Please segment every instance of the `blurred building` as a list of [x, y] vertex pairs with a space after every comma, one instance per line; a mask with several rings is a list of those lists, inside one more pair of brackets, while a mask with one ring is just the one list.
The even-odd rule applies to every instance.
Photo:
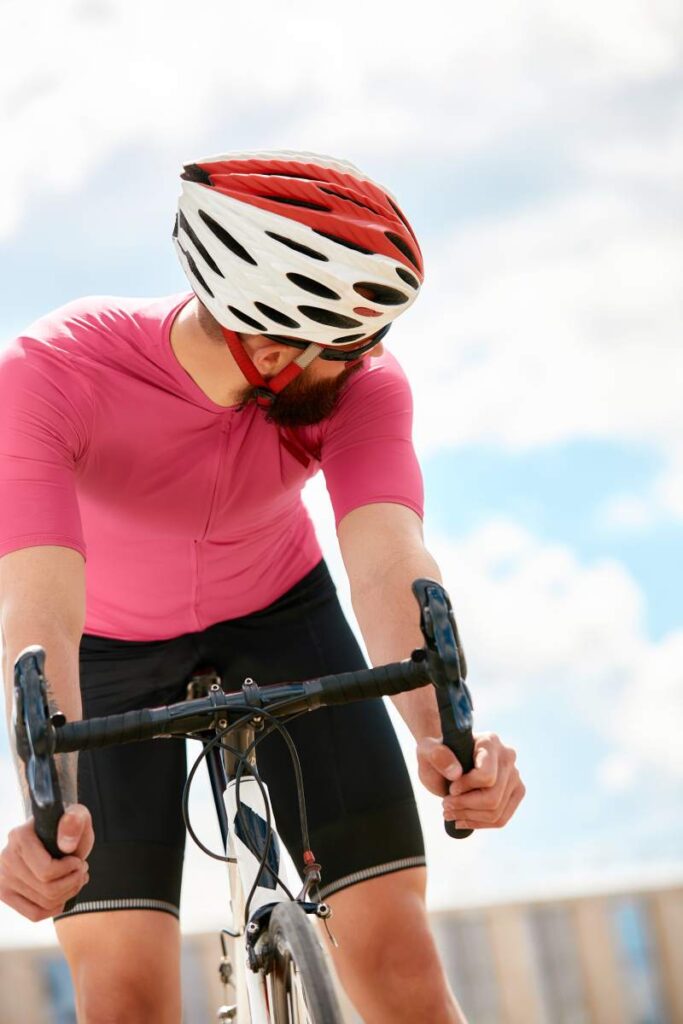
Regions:
[[451, 983], [471, 1024], [683, 1024], [683, 888], [624, 892], [503, 905], [433, 915], [433, 921]]
[[[683, 888], [676, 887], [517, 903], [435, 913], [433, 922], [449, 977], [471, 1024], [683, 1024]], [[0, 950], [0, 1024], [76, 1024], [69, 973], [57, 949]], [[185, 997], [185, 1024], [207, 1024], [215, 1019], [215, 1010], [223, 998], [216, 971], [220, 953], [218, 936], [213, 934], [186, 936], [183, 951], [183, 977]], [[350, 1011], [349, 1022], [358, 1020]]]

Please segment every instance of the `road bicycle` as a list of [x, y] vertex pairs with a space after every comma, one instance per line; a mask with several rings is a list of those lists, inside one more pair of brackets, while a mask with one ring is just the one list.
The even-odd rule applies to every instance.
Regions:
[[[14, 726], [18, 753], [24, 765], [36, 832], [52, 857], [62, 856], [56, 844], [57, 826], [63, 811], [55, 754], [164, 737], [198, 738], [204, 746], [187, 777], [182, 810], [191, 836], [206, 853], [228, 863], [232, 922], [221, 931], [222, 955], [219, 970], [226, 994], [230, 985], [235, 998], [218, 1009], [217, 1019], [243, 1024], [342, 1024], [342, 1015], [312, 918], [327, 923], [331, 908], [318, 897], [321, 869], [310, 848], [300, 764], [286, 724], [294, 717], [322, 706], [393, 695], [427, 685], [435, 686], [444, 740], [468, 772], [473, 766], [472, 700], [465, 682], [466, 664], [449, 596], [441, 585], [426, 578], [413, 582], [425, 644], [403, 662], [304, 681], [262, 686], [247, 678], [238, 692], [226, 692], [218, 675], [211, 668], [196, 673], [189, 682], [188, 699], [177, 704], [68, 723], [62, 713], [49, 706], [42, 647], [28, 646], [16, 659], [14, 677]], [[257, 773], [257, 743], [277, 729], [289, 747], [297, 784], [304, 854], [301, 888], [296, 896], [281, 878], [281, 846], [266, 785]], [[225, 853], [209, 851], [195, 835], [188, 815], [189, 789], [201, 762], [206, 760]], [[450, 836], [462, 839], [472, 833], [451, 821], [444, 823]]]

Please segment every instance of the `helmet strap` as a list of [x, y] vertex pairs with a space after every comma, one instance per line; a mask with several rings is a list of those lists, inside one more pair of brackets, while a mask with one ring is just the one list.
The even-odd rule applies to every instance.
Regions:
[[266, 407], [270, 405], [277, 395], [301, 373], [318, 355], [323, 347], [315, 343], [310, 343], [297, 357], [275, 376], [267, 379], [262, 376], [246, 351], [236, 332], [230, 330], [220, 325], [226, 343], [238, 366], [248, 381], [257, 391], [256, 400], [258, 405]]

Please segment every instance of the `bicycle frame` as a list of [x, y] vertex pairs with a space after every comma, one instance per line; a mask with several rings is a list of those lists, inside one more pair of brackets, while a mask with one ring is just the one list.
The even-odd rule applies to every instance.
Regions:
[[[256, 757], [253, 745], [255, 726], [250, 723], [229, 732], [229, 749], [208, 751], [207, 762], [213, 796], [228, 862], [228, 873], [233, 927], [224, 929], [232, 940], [233, 954], [226, 965], [224, 956], [221, 966], [221, 978], [229, 976], [235, 990], [236, 1007], [224, 1006], [222, 1020], [237, 1020], [239, 1024], [246, 1024], [244, 1010], [248, 1004], [251, 1024], [267, 1024], [271, 1020], [263, 974], [248, 967], [250, 956], [259, 956], [259, 938], [253, 944], [253, 953], [249, 952], [250, 929], [260, 933], [259, 913], [278, 902], [289, 901], [290, 896], [276, 880], [281, 870], [281, 845], [267, 788], [255, 778]], [[194, 676], [188, 688], [188, 696], [196, 696], [221, 688], [218, 675], [214, 673]], [[271, 836], [266, 865], [261, 872], [261, 862], [269, 830]], [[245, 898], [253, 889], [249, 921], [245, 922]], [[242, 771], [238, 787], [237, 768], [251, 747], [246, 767]], [[302, 886], [298, 902], [306, 899], [308, 886]], [[202, 740], [206, 747], [215, 736], [208, 732]], [[218, 721], [218, 731], [227, 726], [227, 721]]]

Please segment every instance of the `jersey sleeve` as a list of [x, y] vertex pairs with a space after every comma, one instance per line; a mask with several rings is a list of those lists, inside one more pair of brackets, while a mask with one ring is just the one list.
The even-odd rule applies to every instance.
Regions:
[[76, 463], [87, 447], [89, 395], [87, 402], [63, 358], [50, 352], [49, 347], [34, 339], [21, 338], [4, 353], [0, 362], [0, 555], [26, 547], [48, 545], [73, 547], [85, 557], [86, 551], [76, 491]]
[[357, 378], [351, 378], [338, 408], [332, 416], [322, 439], [321, 462], [337, 525], [350, 511], [367, 504], [387, 502], [408, 506], [422, 518], [424, 501], [422, 476], [412, 442], [412, 426], [413, 404], [409, 384], [394, 358], [383, 357], [381, 365], [373, 366]]

